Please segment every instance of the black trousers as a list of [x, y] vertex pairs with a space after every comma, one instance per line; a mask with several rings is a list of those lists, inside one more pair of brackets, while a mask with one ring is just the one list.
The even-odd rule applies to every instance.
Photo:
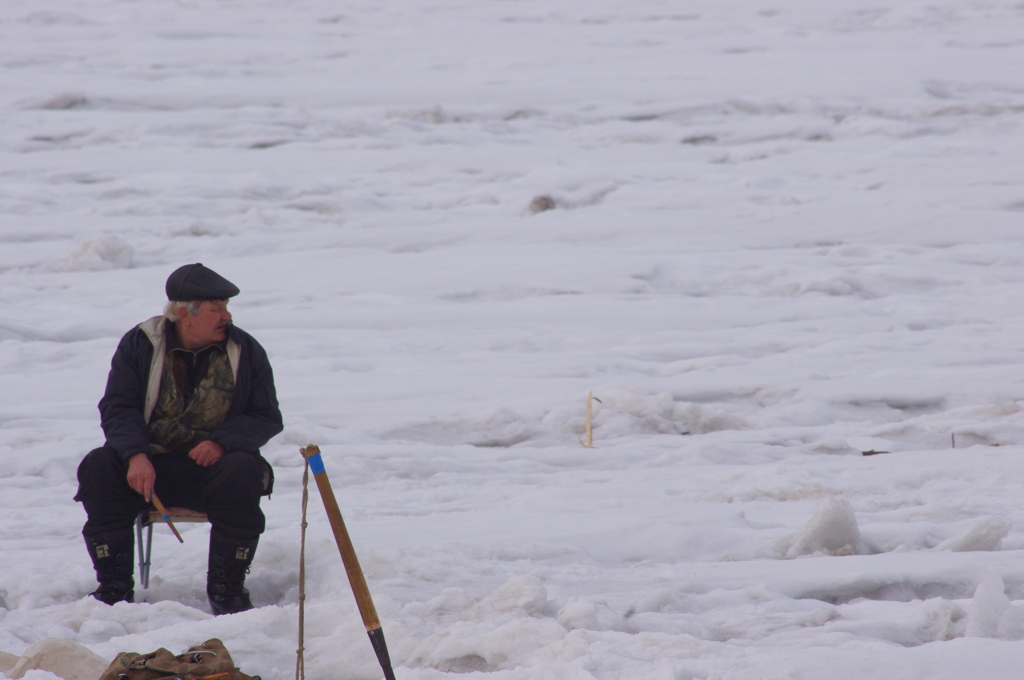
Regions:
[[[265, 516], [258, 505], [264, 490], [264, 469], [259, 458], [247, 452], [230, 452], [210, 467], [202, 467], [189, 458], [186, 452], [152, 455], [151, 459], [156, 471], [155, 492], [165, 506], [176, 506], [206, 513], [214, 529], [229, 537], [244, 540], [257, 538], [265, 530]], [[82, 530], [86, 537], [132, 527], [138, 513], [151, 506], [126, 483], [127, 467], [114, 449], [104, 446], [90, 452], [82, 461], [78, 469], [79, 488], [74, 500], [83, 502], [88, 518]]]

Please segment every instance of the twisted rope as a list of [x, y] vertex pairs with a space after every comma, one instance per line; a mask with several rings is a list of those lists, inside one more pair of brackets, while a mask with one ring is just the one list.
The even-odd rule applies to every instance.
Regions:
[[304, 471], [302, 489], [302, 509], [299, 570], [298, 623], [298, 641], [296, 671], [296, 680], [305, 680], [304, 655], [304, 614], [305, 592], [305, 550], [307, 519], [309, 464], [307, 460]]

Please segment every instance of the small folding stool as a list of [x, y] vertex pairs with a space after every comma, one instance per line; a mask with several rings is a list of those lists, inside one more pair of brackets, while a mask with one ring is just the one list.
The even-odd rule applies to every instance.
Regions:
[[[150, 573], [153, 529], [153, 524], [157, 522], [164, 522], [163, 516], [158, 510], [150, 509], [139, 513], [136, 520], [136, 535], [139, 557], [139, 579], [144, 589], [148, 589]], [[177, 507], [171, 507], [166, 509], [171, 521], [175, 523], [203, 523], [208, 522], [207, 514], [189, 509]], [[143, 540], [143, 528], [148, 529], [144, 546]]]

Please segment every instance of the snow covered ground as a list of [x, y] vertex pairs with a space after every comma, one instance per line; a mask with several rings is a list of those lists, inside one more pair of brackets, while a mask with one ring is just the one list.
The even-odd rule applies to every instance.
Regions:
[[[103, 657], [222, 638], [244, 670], [268, 680], [293, 677], [296, 651], [302, 444], [318, 443], [368, 578], [400, 680], [443, 678], [454, 671], [492, 679], [1019, 678], [1024, 661], [1024, 454], [1024, 5], [1015, 0], [881, 2], [877, 0], [557, 0], [238, 1], [6, 0], [0, 8], [0, 649], [16, 655], [45, 637], [76, 641]], [[240, 285], [234, 320], [265, 344], [274, 366], [287, 428], [263, 450], [277, 470], [277, 492], [264, 506], [269, 523], [248, 582], [257, 610], [214, 619], [204, 598], [207, 526], [185, 525], [183, 546], [158, 526], [152, 584], [137, 604], [108, 607], [87, 597], [95, 578], [79, 532], [85, 515], [73, 500], [77, 461], [102, 441], [96, 407], [118, 337], [162, 308], [164, 279], [178, 265], [199, 260]], [[315, 488], [310, 495], [306, 663], [309, 678], [380, 678]], [[587, 392], [594, 391], [594, 448], [581, 448]]]

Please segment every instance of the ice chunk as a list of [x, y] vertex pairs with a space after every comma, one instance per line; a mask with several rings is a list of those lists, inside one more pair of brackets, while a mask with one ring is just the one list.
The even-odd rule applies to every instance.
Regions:
[[493, 671], [503, 669], [510, 669], [526, 664], [539, 650], [554, 644], [566, 637], [566, 629], [551, 619], [527, 618], [516, 618], [497, 626], [491, 621], [461, 621], [424, 639], [413, 651], [406, 663], [412, 667], [430, 667], [449, 672]]
[[5, 673], [15, 666], [19, 660], [19, 656], [5, 652], [0, 652], [0, 673]]
[[1008, 534], [1012, 527], [1010, 522], [1001, 518], [984, 518], [965, 532], [944, 541], [936, 546], [934, 550], [943, 550], [956, 552], [979, 551], [991, 551], [1000, 549], [1002, 539]]
[[1001, 576], [987, 569], [976, 590], [968, 612], [968, 619], [965, 635], [969, 637], [977, 637], [1019, 640], [1024, 638], [1024, 609], [1014, 606], [1004, 593], [1004, 584]]
[[630, 617], [634, 614], [632, 610], [625, 615], [612, 609], [605, 601], [593, 601], [587, 598], [572, 595], [558, 612], [557, 617], [558, 623], [568, 630], [586, 629], [596, 631], [609, 631], [636, 632], [635, 626], [632, 625]]
[[560, 610], [557, 616], [558, 622], [568, 630], [582, 629], [601, 630], [597, 615], [598, 609], [595, 603], [585, 598], [572, 596]]
[[860, 539], [860, 532], [852, 505], [844, 499], [832, 497], [825, 500], [798, 535], [786, 554], [787, 559], [823, 551], [834, 554], [845, 551], [856, 553], [856, 546]]
[[546, 610], [548, 601], [546, 589], [537, 577], [526, 575], [515, 575], [483, 600], [481, 605], [494, 611], [503, 612], [509, 612], [521, 610], [530, 615], [543, 614]]
[[110, 666], [108, 662], [85, 647], [71, 641], [55, 638], [48, 638], [30, 645], [10, 670], [6, 671], [7, 678], [20, 679], [30, 671], [36, 669], [44, 670], [67, 680], [95, 680]]
[[93, 235], [78, 237], [74, 250], [65, 258], [51, 263], [49, 268], [55, 271], [102, 271], [116, 269], [131, 268], [135, 250], [126, 242], [114, 235], [101, 236]]

